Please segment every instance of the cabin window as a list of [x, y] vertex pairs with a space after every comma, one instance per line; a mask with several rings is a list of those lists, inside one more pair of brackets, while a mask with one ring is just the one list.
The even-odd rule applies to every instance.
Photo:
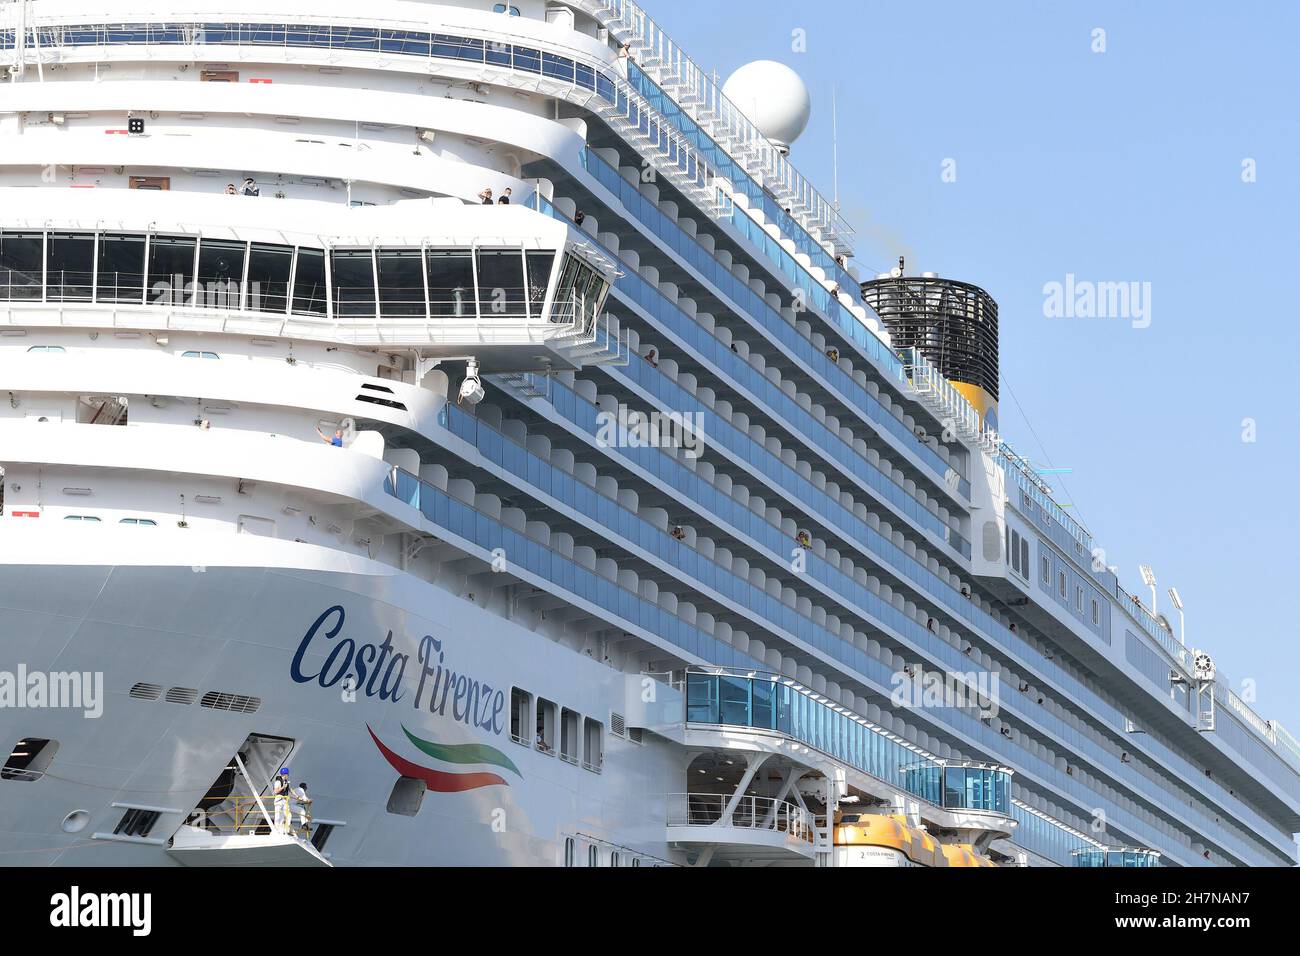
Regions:
[[381, 315], [385, 317], [424, 317], [426, 313], [425, 291], [421, 249], [381, 249], [378, 253], [380, 308]]
[[1081, 612], [1083, 609], [1083, 604], [1084, 594], [1082, 586], [1076, 586], [1075, 604], [1077, 610]]
[[97, 265], [96, 298], [98, 302], [122, 302], [141, 303], [144, 297], [145, 239], [144, 235], [101, 234], [99, 238]]
[[19, 739], [13, 747], [0, 772], [0, 780], [22, 782], [36, 782], [41, 778], [53, 759], [59, 747], [58, 741], [42, 738], [28, 737]]
[[523, 260], [522, 250], [480, 250], [477, 256], [478, 294], [481, 316], [488, 317], [521, 316], [525, 312]]
[[0, 301], [15, 300], [40, 300], [42, 296], [43, 275], [42, 271], [43, 249], [43, 235], [39, 232], [0, 232]]
[[599, 863], [599, 848], [594, 844], [590, 844], [588, 848], [588, 867], [598, 867]]
[[1051, 567], [1049, 557], [1045, 555], [1040, 557], [1041, 574], [1042, 584], [1050, 584], [1050, 573]]
[[285, 313], [288, 304], [289, 284], [293, 260], [293, 248], [289, 246], [253, 243], [250, 248], [247, 281], [247, 310], [274, 313]]
[[129, 179], [129, 189], [156, 191], [170, 191], [170, 177], [131, 176]]
[[49, 301], [88, 301], [92, 300], [95, 251], [95, 241], [93, 233], [76, 234], [51, 232], [46, 247], [46, 267], [47, 297]]
[[557, 716], [557, 704], [538, 697], [534, 728], [535, 732], [535, 748], [539, 751], [552, 756], [555, 752], [556, 722]]
[[426, 251], [425, 259], [431, 314], [435, 316], [460, 317], [473, 317], [476, 313], [474, 286], [473, 261], [469, 250], [441, 250], [431, 249]]
[[293, 314], [325, 316], [327, 312], [327, 295], [325, 254], [323, 249], [303, 248], [299, 247], [294, 275]]
[[532, 695], [518, 688], [512, 688], [511, 697], [510, 730], [512, 740], [524, 746], [531, 746], [528, 729], [532, 724]]
[[1058, 590], [1060, 598], [1066, 598], [1067, 592], [1067, 577], [1065, 571], [1060, 571], [1058, 574]]
[[513, 17], [520, 17], [520, 11], [517, 6], [500, 3], [495, 3], [492, 8], [494, 13], [504, 13]]
[[198, 265], [198, 304], [203, 307], [236, 310], [241, 307], [241, 293], [247, 248], [244, 242], [205, 239], [201, 242]]
[[1091, 601], [1091, 620], [1094, 626], [1099, 624], [1099, 601], [1094, 597]]
[[576, 857], [576, 848], [574, 838], [570, 837], [565, 839], [564, 846], [564, 867], [575, 867]]
[[183, 353], [181, 358], [189, 358], [215, 360], [219, 359], [219, 355], [215, 352], [190, 350]]
[[156, 526], [156, 521], [151, 519], [133, 518], [124, 518], [119, 520], [119, 524], [137, 526]]
[[564, 707], [561, 711], [561, 758], [566, 761], [575, 764], [579, 762], [578, 753], [578, 737], [579, 715], [574, 711]]
[[589, 717], [584, 719], [583, 728], [583, 765], [586, 769], [596, 772], [600, 772], [603, 766], [603, 725], [595, 719]]
[[93, 522], [97, 523], [101, 521], [100, 517], [87, 515], [66, 515], [63, 520], [68, 521], [72, 521]]
[[179, 305], [186, 303], [187, 291], [192, 289], [196, 265], [197, 238], [178, 236], [155, 236], [150, 239], [147, 282], [148, 287], [148, 302], [157, 305]]
[[41, 345], [28, 347], [27, 351], [30, 353], [55, 354], [62, 354], [66, 351], [63, 346]]

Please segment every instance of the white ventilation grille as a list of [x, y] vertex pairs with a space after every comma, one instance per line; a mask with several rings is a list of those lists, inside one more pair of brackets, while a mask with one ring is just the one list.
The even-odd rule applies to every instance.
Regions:
[[199, 694], [196, 688], [172, 687], [166, 693], [165, 700], [170, 703], [186, 705], [192, 704]]
[[617, 713], [611, 712], [610, 717], [610, 733], [615, 736], [620, 737], [625, 737], [625, 720], [623, 715]]
[[200, 707], [242, 713], [254, 713], [259, 710], [262, 702], [260, 698], [223, 692], [210, 691], [204, 694], [200, 702]]
[[129, 692], [130, 697], [137, 700], [154, 701], [159, 699], [162, 694], [162, 688], [160, 685], [143, 682], [139, 682], [132, 686]]

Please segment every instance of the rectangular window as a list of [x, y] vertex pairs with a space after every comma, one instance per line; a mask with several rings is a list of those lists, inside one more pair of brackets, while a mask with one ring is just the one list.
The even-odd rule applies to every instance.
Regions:
[[338, 317], [357, 317], [374, 316], [376, 312], [376, 293], [373, 255], [371, 249], [333, 249], [331, 253], [331, 266], [333, 283], [334, 315]]
[[600, 722], [589, 717], [584, 719], [583, 726], [583, 765], [586, 769], [596, 772], [600, 772], [603, 766], [603, 745], [604, 727]]
[[425, 317], [426, 310], [424, 278], [421, 260], [421, 249], [379, 249], [378, 256], [380, 314], [385, 317]]
[[528, 730], [532, 723], [532, 695], [518, 688], [512, 688], [511, 695], [510, 732], [512, 741], [527, 747], [531, 745]]
[[231, 240], [213, 240], [203, 239], [200, 244], [198, 271], [197, 303], [200, 307], [237, 310], [241, 307], [241, 293], [247, 247], [245, 243]]
[[1027, 582], [1030, 578], [1030, 567], [1029, 544], [1027, 539], [1022, 538], [1020, 542], [1022, 575]]
[[523, 259], [522, 251], [517, 249], [507, 250], [479, 250], [477, 256], [478, 297], [482, 318], [525, 315]]
[[1067, 577], [1065, 572], [1063, 571], [1058, 572], [1058, 590], [1059, 596], [1063, 599], [1067, 597]]
[[1094, 625], [1099, 625], [1099, 601], [1094, 597], [1091, 602], [1091, 620]]
[[197, 238], [185, 236], [154, 236], [150, 238], [147, 281], [149, 303], [157, 305], [184, 305], [192, 292], [196, 266]]
[[42, 296], [43, 274], [42, 262], [43, 252], [43, 235], [39, 232], [0, 232], [0, 301], [25, 300], [40, 300]]
[[1076, 595], [1075, 604], [1076, 610], [1082, 612], [1083, 608], [1083, 601], [1084, 595], [1083, 588], [1079, 586], [1076, 586]]
[[555, 752], [556, 724], [557, 720], [557, 705], [549, 700], [538, 698], [534, 729], [535, 739], [534, 747], [540, 752], [553, 756]]
[[327, 290], [325, 256], [324, 249], [305, 248], [300, 247], [297, 252], [293, 289], [293, 313], [297, 315], [320, 316], [327, 316]]
[[252, 311], [282, 314], [286, 311], [290, 277], [294, 251], [292, 246], [253, 243], [250, 250], [247, 274], [247, 309]]
[[157, 191], [170, 191], [170, 177], [162, 177], [131, 176], [128, 184], [130, 189]]
[[563, 707], [561, 711], [560, 730], [561, 758], [567, 762], [576, 764], [579, 762], [578, 749], [579, 715], [574, 711]]
[[463, 317], [472, 317], [476, 315], [473, 266], [470, 250], [426, 250], [426, 268], [431, 312], [432, 316]]
[[546, 296], [557, 255], [550, 251], [541, 252], [531, 251], [526, 254], [529, 292], [529, 315], [535, 319], [542, 315]]
[[146, 243], [145, 236], [106, 233], [99, 236], [97, 265], [96, 300], [103, 303], [123, 302], [138, 303], [143, 302], [144, 290], [145, 250]]
[[1051, 561], [1047, 555], [1040, 556], [1041, 572], [1041, 579], [1043, 584], [1050, 584]]
[[90, 301], [92, 297], [93, 270], [95, 251], [95, 236], [90, 233], [77, 234], [52, 232], [48, 235], [46, 262], [47, 297], [49, 301]]

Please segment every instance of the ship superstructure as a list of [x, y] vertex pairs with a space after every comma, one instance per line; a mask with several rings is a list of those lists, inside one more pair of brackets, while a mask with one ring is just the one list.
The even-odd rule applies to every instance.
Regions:
[[[850, 227], [790, 162], [788, 134], [761, 130], [636, 4], [622, 0], [487, 3], [86, 2], [18, 0], [0, 10], [0, 352], [0, 668], [13, 695], [1, 712], [0, 863], [708, 865], [1293, 865], [1300, 815], [1300, 744], [1241, 700], [1209, 655], [1188, 647], [1095, 557], [1092, 538], [1001, 436], [969, 384], [996, 400], [996, 351], [974, 382], [927, 358], [924, 338], [901, 344], [862, 298]], [[312, 793], [308, 812], [276, 794], [281, 768]]]

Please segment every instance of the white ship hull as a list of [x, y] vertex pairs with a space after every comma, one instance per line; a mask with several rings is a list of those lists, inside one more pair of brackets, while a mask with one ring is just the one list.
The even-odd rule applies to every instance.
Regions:
[[[310, 781], [316, 819], [340, 821], [326, 847], [331, 863], [356, 865], [561, 865], [565, 838], [582, 835], [658, 858], [671, 857], [664, 842], [662, 781], [671, 779], [665, 747], [611, 739], [600, 774], [511, 741], [508, 707], [512, 685], [604, 721], [624, 703], [624, 676], [447, 593], [376, 565], [353, 573], [306, 567], [8, 564], [0, 566], [0, 624], [6, 659], [27, 661], [26, 672], [87, 672], [104, 674], [103, 716], [87, 718], [80, 709], [0, 708], [0, 737], [40, 736], [59, 741], [56, 764], [36, 782], [5, 782], [5, 822], [0, 828], [0, 861], [6, 864], [157, 865], [178, 862], [166, 845], [250, 733], [294, 740], [288, 762], [295, 780]], [[461, 773], [491, 771], [503, 781], [458, 792], [427, 792], [414, 817], [385, 810], [398, 775], [370, 733], [401, 758], [448, 773], [448, 786], [460, 786]], [[392, 660], [408, 657], [385, 689], [365, 678], [349, 696], [344, 678], [327, 688], [346, 655], [327, 657], [344, 640], [377, 645], [392, 631]], [[464, 675], [480, 688], [477, 713], [457, 713], [455, 686], [447, 694], [442, 715], [428, 713], [436, 676], [428, 676], [420, 708], [413, 705], [420, 684], [419, 641], [427, 634], [442, 644], [444, 674]], [[243, 714], [128, 696], [138, 682], [259, 697], [257, 713]], [[440, 764], [414, 748], [402, 728], [423, 739], [449, 744], [482, 743], [502, 752], [517, 769]], [[146, 844], [110, 838], [127, 805], [167, 808]], [[63, 833], [60, 821], [79, 810], [89, 814], [89, 824], [75, 834]], [[314, 622], [330, 608], [344, 609], [305, 643]], [[339, 619], [343, 623], [334, 642], [324, 636]]]

